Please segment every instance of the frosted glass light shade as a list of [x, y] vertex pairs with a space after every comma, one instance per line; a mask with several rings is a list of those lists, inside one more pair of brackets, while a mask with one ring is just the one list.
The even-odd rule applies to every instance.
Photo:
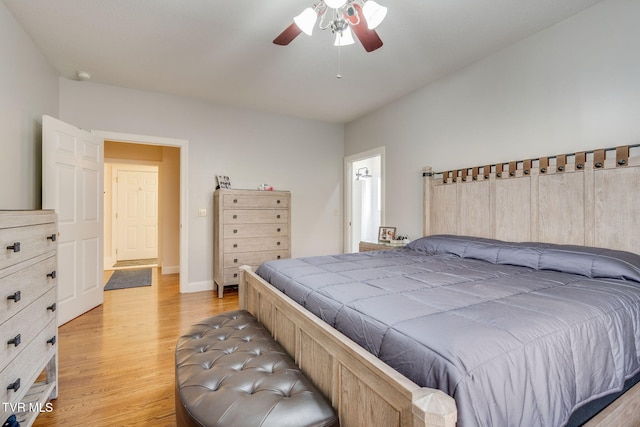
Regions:
[[334, 46], [345, 46], [354, 44], [354, 41], [352, 33], [350, 27], [347, 27], [346, 29], [341, 32], [336, 32], [336, 36], [334, 44]]
[[341, 7], [345, 4], [347, 0], [324, 0], [326, 5], [329, 7], [336, 9]]
[[374, 29], [383, 21], [386, 16], [387, 12], [387, 7], [382, 6], [373, 0], [368, 0], [363, 7], [363, 13], [364, 17], [367, 22], [369, 29]]
[[307, 35], [311, 36], [314, 27], [317, 20], [317, 14], [315, 10], [309, 7], [293, 19], [296, 25]]

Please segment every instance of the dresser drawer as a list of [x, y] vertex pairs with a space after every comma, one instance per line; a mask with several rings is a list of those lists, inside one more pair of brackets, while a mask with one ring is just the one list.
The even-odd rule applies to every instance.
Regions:
[[273, 237], [288, 236], [288, 228], [286, 224], [233, 224], [224, 226], [224, 239], [230, 238], [267, 237]]
[[265, 223], [288, 224], [289, 218], [288, 210], [282, 209], [273, 209], [253, 210], [247, 209], [243, 210], [235, 209], [228, 209], [223, 212], [223, 216], [224, 224], [254, 224]]
[[224, 253], [234, 253], [258, 251], [286, 250], [289, 249], [289, 240], [286, 236], [282, 238], [272, 237], [237, 239], [224, 239]]
[[226, 268], [224, 269], [223, 270], [223, 285], [238, 284], [239, 280], [239, 269], [235, 268]]
[[236, 270], [243, 265], [257, 266], [267, 261], [288, 258], [289, 254], [289, 250], [282, 250], [280, 251], [265, 251], [229, 254], [224, 254], [224, 269], [233, 268]]
[[263, 195], [258, 195], [254, 194], [223, 194], [222, 199], [222, 205], [224, 209], [250, 208], [255, 209], [284, 208], [288, 208], [289, 204], [289, 198], [287, 193], [271, 193]]
[[[14, 403], [20, 400], [28, 390], [30, 386], [37, 378], [47, 364], [51, 357], [55, 355], [57, 350], [57, 341], [52, 344], [47, 342], [57, 335], [56, 321], [52, 319], [40, 332], [35, 339], [28, 343], [20, 355], [12, 360], [0, 373], [0, 402]], [[8, 389], [11, 384], [15, 384], [18, 379], [20, 380], [20, 386], [18, 390]], [[9, 414], [5, 412], [4, 420]]]
[[47, 258], [45, 254], [40, 261], [35, 263], [31, 262], [26, 262], [22, 264], [23, 268], [14, 272], [13, 274], [0, 278], [0, 324], [10, 318], [36, 300], [48, 290], [55, 288], [57, 278], [52, 277], [57, 267], [56, 258], [52, 255]]
[[0, 229], [0, 270], [9, 266], [55, 250], [57, 243], [52, 239], [57, 239], [57, 228], [55, 223], [48, 223], [31, 226], [6, 228]]
[[[0, 331], [0, 366], [3, 366], [23, 351], [28, 345], [39, 333], [43, 326], [56, 319], [56, 313], [50, 308], [56, 301], [56, 294], [55, 289], [52, 289], [4, 323]], [[10, 341], [15, 342], [10, 345]]]
[[238, 284], [239, 272], [239, 267], [243, 265], [248, 265], [254, 270], [260, 265], [265, 262], [273, 260], [289, 258], [291, 253], [287, 250], [281, 250], [279, 251], [261, 251], [241, 253], [234, 254], [232, 253], [224, 255], [223, 281], [223, 285], [234, 284]]

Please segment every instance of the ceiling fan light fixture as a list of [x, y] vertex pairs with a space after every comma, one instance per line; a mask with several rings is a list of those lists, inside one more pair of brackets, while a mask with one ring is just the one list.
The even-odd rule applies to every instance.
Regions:
[[302, 12], [293, 19], [296, 25], [307, 35], [311, 36], [318, 17], [317, 12], [313, 8], [309, 7]]
[[346, 4], [347, 0], [324, 0], [325, 4], [329, 7], [336, 9], [338, 9], [342, 7]]
[[366, 21], [369, 29], [374, 29], [383, 21], [386, 16], [387, 12], [387, 7], [382, 6], [373, 0], [369, 0], [364, 3], [363, 10], [363, 14]]
[[[371, 52], [383, 46], [382, 41], [371, 25], [377, 26], [384, 18], [388, 9], [371, 0], [313, 0], [317, 2], [312, 7], [308, 7], [295, 17], [289, 26], [284, 29], [272, 42], [277, 45], [284, 46], [289, 44], [303, 32], [311, 37], [315, 24], [322, 30], [330, 29], [334, 34], [341, 33], [335, 37], [334, 46], [345, 46], [353, 43], [356, 38], [367, 52]], [[363, 9], [367, 7], [367, 19]]]
[[336, 36], [334, 44], [334, 46], [344, 46], [351, 45], [355, 43], [353, 37], [351, 29], [347, 26], [348, 27], [343, 30], [338, 32], [336, 32]]

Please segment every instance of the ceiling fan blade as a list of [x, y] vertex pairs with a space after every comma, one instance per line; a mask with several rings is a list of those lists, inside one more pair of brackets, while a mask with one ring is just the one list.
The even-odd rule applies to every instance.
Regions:
[[292, 41], [299, 35], [302, 33], [302, 30], [293, 22], [279, 35], [273, 40], [273, 43], [279, 45], [283, 45], [283, 46], [287, 45]]
[[345, 11], [345, 16], [351, 24], [353, 31], [367, 52], [371, 52], [383, 46], [383, 43], [375, 30], [369, 29], [360, 5], [354, 3], [352, 6], [357, 12], [358, 16], [353, 15], [349, 16]]

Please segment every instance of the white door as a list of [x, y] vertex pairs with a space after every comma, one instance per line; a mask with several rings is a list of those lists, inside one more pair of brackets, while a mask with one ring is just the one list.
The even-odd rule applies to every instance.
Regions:
[[64, 323], [103, 303], [103, 186], [104, 142], [102, 138], [51, 117], [43, 115], [42, 179], [43, 209], [54, 209], [58, 216], [59, 237], [58, 242], [58, 316], [59, 325]]
[[116, 176], [118, 198], [116, 216], [118, 233], [117, 244], [117, 261], [141, 259], [157, 258], [158, 248], [158, 171], [123, 170], [119, 169]]

